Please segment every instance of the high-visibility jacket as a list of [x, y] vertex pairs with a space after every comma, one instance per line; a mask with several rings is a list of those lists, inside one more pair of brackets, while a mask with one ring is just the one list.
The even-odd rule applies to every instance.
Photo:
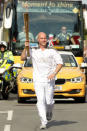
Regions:
[[12, 52], [7, 50], [7, 51], [4, 52], [3, 57], [2, 56], [2, 52], [0, 52], [0, 59], [2, 60], [1, 63], [0, 61], [1, 65], [0, 67], [4, 67], [6, 63], [7, 64], [12, 64], [14, 62], [14, 58]]
[[[0, 69], [3, 68], [5, 68], [7, 71], [6, 70], [3, 76], [6, 81], [10, 81], [12, 77], [12, 73], [10, 72], [9, 68], [14, 62], [14, 58], [12, 52], [7, 50], [8, 51], [2, 52], [4, 53], [0, 52]], [[14, 76], [18, 76], [16, 74], [17, 74], [17, 70], [15, 74], [14, 74], [14, 70], [13, 72]], [[1, 81], [1, 80], [0, 79], [0, 81]]]

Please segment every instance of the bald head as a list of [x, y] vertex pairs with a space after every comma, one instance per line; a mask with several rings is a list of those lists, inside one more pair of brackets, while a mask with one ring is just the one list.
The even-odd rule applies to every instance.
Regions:
[[44, 36], [42, 37], [48, 37], [45, 35], [47, 34], [43, 32], [39, 32], [37, 36], [37, 41], [40, 37]]
[[47, 38], [46, 33], [42, 32], [38, 33], [37, 39], [40, 47], [41, 47], [45, 48], [47, 44]]

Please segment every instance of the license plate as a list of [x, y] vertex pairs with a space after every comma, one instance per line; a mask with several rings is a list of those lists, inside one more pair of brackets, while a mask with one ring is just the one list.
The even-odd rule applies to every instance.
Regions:
[[54, 89], [56, 91], [61, 91], [62, 90], [62, 86], [55, 86]]

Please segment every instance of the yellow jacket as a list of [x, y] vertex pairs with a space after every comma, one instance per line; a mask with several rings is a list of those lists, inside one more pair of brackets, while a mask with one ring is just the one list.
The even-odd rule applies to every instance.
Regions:
[[3, 52], [3, 55], [1, 51], [0, 53], [0, 67], [3, 67], [7, 64], [13, 64], [14, 62], [14, 58], [12, 52], [7, 50], [8, 51]]

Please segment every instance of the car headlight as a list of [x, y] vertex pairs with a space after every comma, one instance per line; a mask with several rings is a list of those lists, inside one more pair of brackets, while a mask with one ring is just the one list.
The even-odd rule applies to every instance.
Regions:
[[21, 77], [23, 78], [20, 78], [20, 81], [24, 83], [33, 83], [33, 79], [25, 77]]
[[72, 78], [71, 81], [73, 83], [78, 83], [82, 81], [82, 77], [75, 77], [77, 78]]

